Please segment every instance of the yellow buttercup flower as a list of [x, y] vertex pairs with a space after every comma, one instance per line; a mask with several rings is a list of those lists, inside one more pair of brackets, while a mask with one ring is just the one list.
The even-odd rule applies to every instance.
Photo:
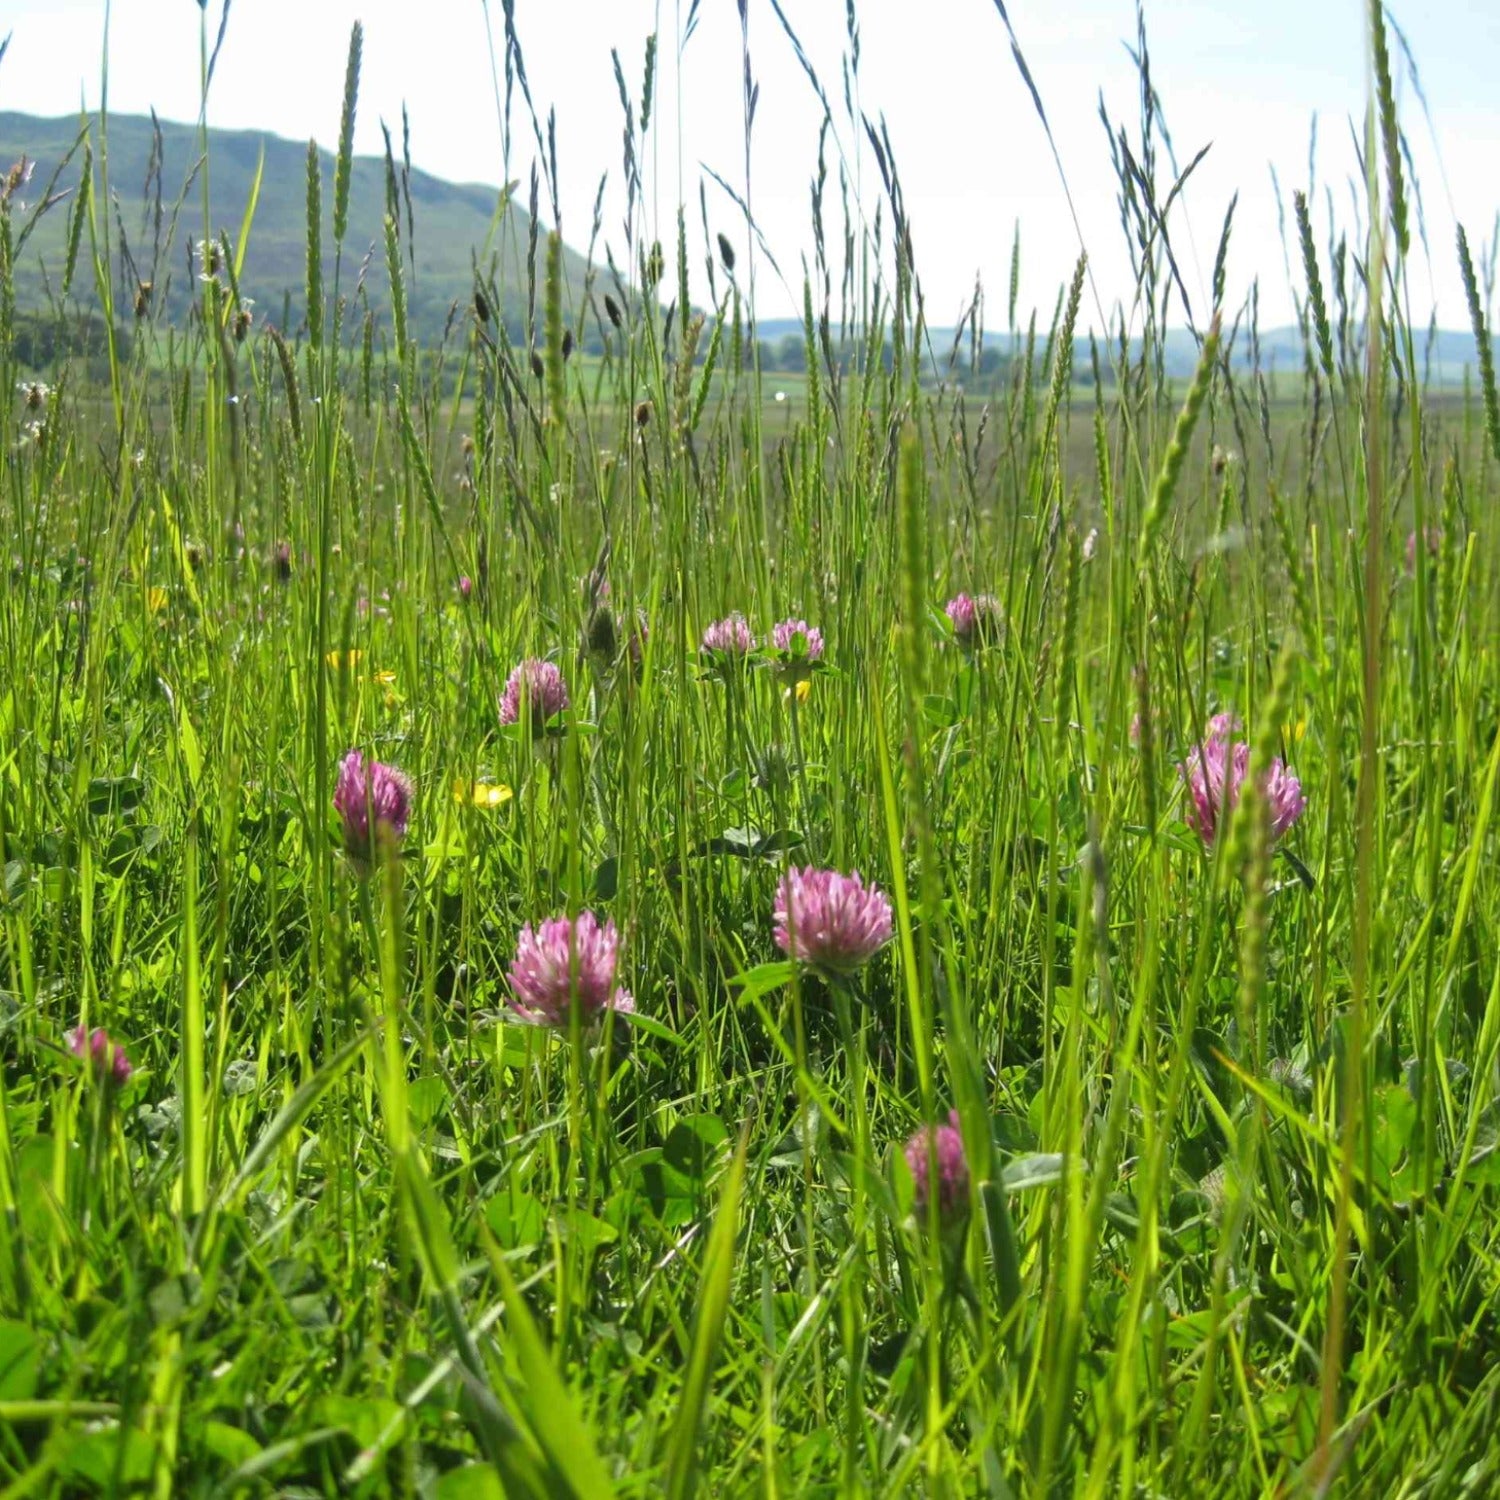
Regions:
[[472, 782], [458, 781], [453, 788], [455, 801], [483, 810], [491, 810], [501, 807], [513, 798], [512, 787], [502, 783]]
[[799, 705], [807, 704], [811, 695], [812, 683], [810, 678], [804, 677], [797, 681], [794, 687], [789, 687], [784, 690], [784, 701], [789, 704], [792, 700], [793, 693], [795, 693], [796, 701]]
[[398, 702], [395, 690], [396, 674], [392, 671], [377, 671], [372, 676], [372, 682], [377, 686], [384, 689], [384, 700], [387, 708], [394, 708]]
[[147, 590], [146, 600], [148, 612], [153, 616], [162, 613], [166, 608], [168, 601], [168, 592], [164, 587], [154, 586]]
[[364, 653], [357, 649], [352, 649], [346, 652], [335, 650], [328, 653], [326, 660], [329, 667], [335, 671], [353, 671], [358, 665], [362, 658]]

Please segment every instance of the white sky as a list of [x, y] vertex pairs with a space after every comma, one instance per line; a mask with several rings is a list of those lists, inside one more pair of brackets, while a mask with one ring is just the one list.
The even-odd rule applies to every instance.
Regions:
[[[1291, 308], [1271, 181], [1273, 163], [1286, 193], [1307, 183], [1310, 121], [1318, 114], [1316, 222], [1320, 249], [1326, 242], [1326, 181], [1347, 226], [1354, 159], [1349, 123], [1364, 109], [1362, 0], [1145, 0], [1153, 73], [1181, 164], [1213, 142], [1184, 195], [1187, 220], [1173, 220], [1182, 270], [1200, 318], [1220, 227], [1231, 193], [1241, 193], [1230, 259], [1229, 302], [1237, 304], [1259, 274], [1263, 327], [1290, 320]], [[1079, 249], [1055, 168], [992, 0], [859, 0], [862, 108], [887, 120], [901, 172], [932, 323], [952, 323], [980, 273], [988, 289], [988, 326], [1003, 326], [1013, 226], [1022, 225], [1022, 309], [1037, 306], [1044, 324]], [[398, 136], [403, 101], [410, 112], [414, 164], [445, 178], [498, 184], [505, 174], [482, 0], [236, 0], [208, 106], [209, 122], [336, 144], [346, 45], [354, 18], [366, 26], [356, 149], [378, 153], [382, 117]], [[679, 61], [676, 41], [690, 0], [514, 0], [527, 74], [540, 114], [556, 106], [564, 236], [583, 245], [601, 173], [609, 173], [604, 234], [621, 251], [621, 116], [609, 49], [618, 47], [629, 88], [639, 101], [645, 35], [660, 33], [659, 91], [646, 189], [669, 259], [678, 197], [689, 203], [695, 301], [705, 298], [696, 202], [704, 163], [744, 188], [740, 32], [735, 0], [702, 0], [700, 22]], [[1401, 65], [1402, 118], [1416, 153], [1433, 263], [1416, 248], [1411, 293], [1419, 323], [1435, 300], [1444, 327], [1467, 324], [1453, 250], [1454, 216], [1464, 219], [1474, 245], [1488, 244], [1500, 204], [1500, 0], [1392, 0], [1391, 11], [1409, 37], [1433, 118], [1429, 128]], [[1009, 0], [1008, 8], [1058, 141], [1104, 306], [1127, 295], [1130, 285], [1098, 99], [1135, 130], [1138, 85], [1123, 44], [1134, 37], [1134, 0]], [[754, 131], [753, 196], [757, 219], [792, 288], [790, 296], [762, 264], [757, 274], [759, 314], [773, 318], [800, 310], [801, 257], [811, 253], [809, 198], [821, 112], [768, 0], [749, 0], [751, 62], [762, 91]], [[0, 71], [0, 108], [55, 115], [98, 104], [104, 0], [0, 0], [0, 32], [14, 34]], [[109, 49], [111, 110], [191, 121], [198, 111], [200, 8], [190, 0], [114, 0]], [[782, 0], [835, 107], [836, 147], [859, 172], [868, 213], [879, 183], [871, 152], [842, 116], [841, 60], [846, 46], [842, 0]], [[746, 254], [744, 226], [731, 202], [710, 182], [710, 219]], [[517, 92], [511, 177], [527, 180], [532, 136]], [[835, 174], [825, 210], [833, 236], [841, 234]], [[496, 49], [504, 47], [501, 0], [491, 0]], [[209, 0], [210, 40], [221, 0]], [[1083, 321], [1099, 324], [1090, 298]]]

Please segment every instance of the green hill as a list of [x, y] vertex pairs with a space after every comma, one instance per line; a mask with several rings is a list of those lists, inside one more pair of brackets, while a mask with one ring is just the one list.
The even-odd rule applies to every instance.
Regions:
[[[187, 252], [203, 229], [199, 139], [197, 127], [122, 115], [108, 119], [108, 151], [112, 217], [124, 234], [129, 259], [116, 255], [117, 305], [127, 311], [135, 296], [134, 274], [153, 283], [153, 295], [170, 316], [180, 317], [195, 286]], [[504, 314], [513, 331], [525, 326], [528, 214], [512, 203], [496, 226], [497, 188], [450, 184], [413, 168], [407, 183], [414, 229], [415, 277], [407, 266], [409, 319], [414, 338], [430, 344], [441, 338], [453, 304], [468, 308], [474, 289], [473, 255], [504, 289]], [[302, 323], [306, 258], [306, 145], [257, 131], [209, 130], [210, 224], [236, 241], [263, 150], [264, 168], [241, 283], [242, 294], [255, 298], [257, 315], [293, 331]], [[360, 283], [378, 317], [390, 317], [385, 250], [386, 170], [383, 158], [355, 158], [352, 169], [342, 288], [347, 297]], [[17, 196], [36, 201], [80, 135], [78, 116], [51, 119], [0, 111], [0, 171], [24, 155], [37, 164], [30, 185]], [[69, 198], [43, 215], [16, 266], [17, 305], [22, 311], [39, 309], [60, 292], [66, 255]], [[332, 291], [333, 155], [322, 155], [325, 287]], [[567, 249], [563, 264], [572, 306], [577, 307], [584, 289], [585, 261]], [[71, 294], [91, 306], [96, 295], [85, 240]], [[64, 169], [54, 191], [77, 190], [84, 158], [81, 148]], [[90, 121], [98, 180], [98, 121]], [[538, 245], [537, 276], [543, 273], [546, 247]], [[407, 254], [402, 203], [403, 262]], [[183, 200], [174, 229], [172, 210]]]

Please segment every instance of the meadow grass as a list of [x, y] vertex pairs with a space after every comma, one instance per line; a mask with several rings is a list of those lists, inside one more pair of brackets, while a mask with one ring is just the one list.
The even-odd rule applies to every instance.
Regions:
[[[1381, 10], [1374, 6], [1367, 238], [1296, 247], [1306, 369], [1280, 399], [1253, 358], [1255, 303], [1214, 310], [1193, 380], [1169, 382], [1158, 355], [1173, 280], [1151, 108], [1121, 186], [1139, 250], [1133, 345], [1102, 334], [1090, 369], [1072, 358], [1090, 296], [1083, 261], [1047, 328], [1017, 329], [1001, 388], [980, 401], [927, 334], [894, 157], [877, 131], [886, 234], [855, 224], [851, 264], [828, 266], [822, 224], [806, 297], [809, 374], [782, 381], [756, 368], [752, 285], [711, 241], [702, 266], [641, 236], [651, 85], [629, 110], [630, 270], [565, 306], [558, 248], [533, 240], [522, 289], [485, 278], [438, 360], [407, 336], [400, 164], [389, 165], [388, 322], [366, 341], [342, 246], [325, 274], [324, 197], [341, 231], [360, 68], [354, 36], [333, 181], [309, 153], [309, 315], [300, 331], [240, 321], [255, 236], [206, 222], [196, 317], [173, 331], [148, 303], [99, 383], [62, 360], [38, 390], [0, 336], [0, 476], [14, 564], [0, 578], [4, 1001], [0, 1048], [0, 1473], [8, 1493], [535, 1495], [1494, 1494], [1500, 991], [1494, 805], [1500, 750], [1493, 503], [1500, 428], [1490, 363], [1464, 398], [1428, 396], [1407, 300], [1408, 211]], [[786, 957], [771, 914], [790, 866], [858, 870], [890, 898], [890, 941], [846, 974]], [[633, 1009], [584, 1016], [580, 954], [564, 961], [562, 1025], [523, 1024], [510, 974], [525, 925], [588, 909], [614, 922]], [[70, 220], [68, 280], [128, 321], [112, 251], [106, 129], [97, 121]], [[415, 794], [376, 834], [350, 834], [333, 805], [350, 747], [407, 774]], [[1190, 783], [1214, 714], [1242, 721], [1243, 794], [1195, 832]], [[499, 721], [507, 677], [527, 657], [559, 668], [570, 703], [548, 723]], [[699, 652], [704, 628], [740, 610], [761, 644], [742, 663]], [[24, 216], [9, 193], [0, 211], [0, 335]], [[763, 644], [790, 617], [822, 633], [816, 666]], [[993, 598], [967, 642], [944, 605], [959, 592]], [[535, 319], [521, 346], [494, 313], [519, 291]], [[962, 1173], [922, 1135], [954, 1114]], [[1464, 245], [1474, 324], [1487, 351], [1482, 289]], [[1288, 770], [1306, 811], [1281, 830]], [[946, 1162], [952, 1201], [916, 1189]], [[525, 68], [507, 20], [506, 89]]]

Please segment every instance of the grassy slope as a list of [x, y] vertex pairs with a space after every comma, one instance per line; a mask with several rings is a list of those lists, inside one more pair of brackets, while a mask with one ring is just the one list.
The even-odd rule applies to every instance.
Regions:
[[[257, 313], [281, 324], [284, 295], [290, 299], [292, 328], [301, 318], [306, 259], [306, 145], [261, 132], [210, 130], [211, 222], [213, 232], [238, 236], [262, 149], [265, 163], [242, 290], [257, 301]], [[416, 278], [407, 290], [414, 337], [436, 344], [454, 301], [466, 306], [474, 288], [470, 260], [488, 245], [499, 255], [511, 315], [523, 312], [528, 217], [523, 206], [511, 204], [503, 228], [491, 235], [498, 195], [494, 188], [449, 183], [414, 169], [410, 181], [416, 248]], [[162, 123], [162, 226], [159, 237], [155, 225], [155, 188], [146, 189], [153, 134], [149, 118], [113, 116], [108, 131], [110, 182], [137, 271], [164, 291], [171, 309], [180, 313], [188, 286], [186, 245], [203, 234], [201, 181], [193, 180], [174, 235], [171, 229], [172, 208], [201, 155], [196, 127]], [[346, 283], [372, 248], [366, 283], [371, 305], [385, 319], [389, 302], [384, 250], [385, 168], [382, 158], [356, 158], [352, 166]], [[38, 164], [30, 192], [36, 197], [79, 136], [78, 118], [48, 119], [0, 111], [0, 163], [28, 156]], [[65, 203], [44, 216], [16, 268], [17, 300], [21, 308], [38, 305], [44, 294], [43, 264], [54, 292], [60, 287], [67, 231]], [[333, 156], [322, 152], [325, 278], [331, 286]], [[581, 255], [567, 251], [564, 271], [575, 306], [582, 293], [586, 266]], [[82, 160], [81, 150], [61, 176], [58, 189], [76, 188]], [[92, 298], [92, 278], [82, 265], [78, 290]]]

